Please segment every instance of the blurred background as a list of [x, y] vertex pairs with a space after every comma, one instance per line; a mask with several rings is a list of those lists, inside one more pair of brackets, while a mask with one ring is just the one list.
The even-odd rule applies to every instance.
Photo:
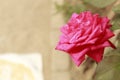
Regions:
[[[0, 80], [55, 80], [107, 80], [120, 80], [119, 73], [120, 75], [120, 20], [120, 0], [91, 0], [93, 1], [87, 0], [0, 0], [0, 51], [1, 55], [0, 59], [0, 76]], [[105, 57], [103, 61], [97, 66], [95, 62], [92, 59], [88, 58], [86, 60], [80, 67], [76, 67], [71, 60], [68, 55], [63, 52], [57, 51], [54, 49], [59, 38], [60, 33], [59, 29], [69, 18], [73, 12], [79, 13], [86, 10], [90, 10], [94, 13], [98, 13], [102, 16], [108, 16], [111, 20], [112, 25], [113, 23], [113, 27], [110, 29], [114, 31], [114, 32], [116, 36], [110, 40], [117, 46], [117, 50], [112, 50], [111, 48], [107, 48], [105, 51]], [[5, 78], [6, 74], [7, 75], [11, 76], [11, 73], [7, 73], [11, 68], [10, 69], [2, 67], [1, 66], [4, 66], [2, 65], [11, 67], [11, 65], [16, 67], [14, 71], [14, 68], [12, 68], [13, 73], [19, 75], [14, 75], [14, 78], [10, 77], [12, 79]], [[23, 77], [24, 72], [18, 73], [22, 70], [20, 69], [25, 69], [28, 75], [27, 79], [24, 79], [27, 77]], [[35, 75], [39, 76], [37, 74], [41, 75], [37, 78], [29, 78], [31, 75], [35, 76]], [[18, 64], [22, 64], [24, 66], [22, 66]], [[5, 69], [6, 73], [1, 73], [4, 72]], [[26, 67], [26, 64], [30, 64], [28, 65]], [[31, 70], [31, 74], [28, 74], [30, 72]], [[37, 68], [40, 67], [40, 69]], [[36, 57], [39, 56], [41, 57]]]

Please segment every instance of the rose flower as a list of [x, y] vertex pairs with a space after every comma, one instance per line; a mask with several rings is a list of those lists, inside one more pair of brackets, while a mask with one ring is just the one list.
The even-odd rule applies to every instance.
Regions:
[[97, 14], [93, 14], [89, 11], [86, 11], [79, 14], [73, 13], [73, 14], [68, 22], [63, 26], [61, 28], [62, 36], [61, 34], [60, 39], [56, 47], [57, 50], [60, 50], [65, 52], [69, 54], [74, 62], [78, 67], [85, 59], [85, 55], [89, 56], [90, 57], [96, 61], [96, 62], [100, 62], [102, 60], [105, 47], [110, 47], [115, 48], [115, 47], [109, 40], [109, 38], [113, 37], [114, 35], [110, 29], [111, 25], [109, 22], [110, 20], [106, 17], [101, 17]]

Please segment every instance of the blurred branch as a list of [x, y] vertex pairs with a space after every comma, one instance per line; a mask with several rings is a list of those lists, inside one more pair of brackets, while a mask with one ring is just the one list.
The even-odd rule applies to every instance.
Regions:
[[113, 5], [111, 8], [111, 9], [108, 9], [111, 11], [109, 11], [107, 16], [111, 19], [113, 19], [113, 18], [115, 15], [115, 13], [111, 10], [112, 8], [118, 5], [119, 3], [120, 5], [120, 0], [117, 0]]

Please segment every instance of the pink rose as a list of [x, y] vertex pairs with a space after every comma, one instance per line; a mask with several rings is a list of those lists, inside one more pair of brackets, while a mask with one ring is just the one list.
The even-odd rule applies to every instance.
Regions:
[[92, 14], [92, 13], [88, 11], [78, 14], [74, 13], [70, 19], [67, 24], [64, 25], [61, 29], [62, 35], [60, 36], [60, 40], [57, 45], [56, 48], [58, 50], [60, 50], [69, 53], [69, 54], [74, 62], [78, 67], [85, 59], [85, 55], [89, 56], [90, 57], [96, 61], [96, 62], [100, 62], [102, 60], [105, 47], [110, 47], [115, 48], [115, 47], [109, 40], [109, 38], [113, 37], [114, 35], [110, 29], [111, 25], [109, 22], [110, 20], [106, 17], [101, 17], [97, 14]]

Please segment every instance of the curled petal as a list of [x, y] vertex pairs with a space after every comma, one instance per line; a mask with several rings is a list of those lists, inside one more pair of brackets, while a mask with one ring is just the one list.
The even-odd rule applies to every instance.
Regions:
[[105, 31], [104, 35], [100, 35], [103, 36], [101, 40], [101, 42], [105, 42], [106, 41], [110, 38], [114, 36], [114, 33], [108, 29], [106, 29], [106, 33]]
[[113, 45], [113, 43], [109, 42], [111, 41], [108, 41], [111, 47], [115, 49], [117, 48], [115, 47], [117, 46]]
[[109, 41], [107, 41], [101, 44], [91, 46], [91, 50], [95, 50], [107, 47], [110, 47], [115, 48], [115, 46]]
[[85, 55], [81, 57], [79, 58], [81, 59], [77, 60], [75, 58], [74, 59], [72, 55], [71, 57], [74, 63], [78, 66], [85, 60]]
[[69, 44], [65, 43], [65, 44], [58, 43], [55, 49], [58, 50], [59, 50], [63, 51], [68, 52], [73, 48], [75, 47], [75, 44]]
[[100, 62], [102, 60], [104, 51], [104, 48], [102, 48], [98, 49], [89, 51], [89, 53], [87, 53], [87, 55], [97, 62]]
[[70, 55], [72, 58], [72, 59], [77, 66], [78, 66], [82, 63], [85, 58], [85, 54], [87, 53], [89, 49], [87, 49], [89, 48], [85, 49], [79, 52], [74, 53], [70, 53]]

